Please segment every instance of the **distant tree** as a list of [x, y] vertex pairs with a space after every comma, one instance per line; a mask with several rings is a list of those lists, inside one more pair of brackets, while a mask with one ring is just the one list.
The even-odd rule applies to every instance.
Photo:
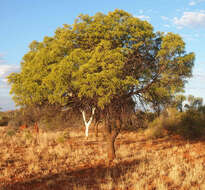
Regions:
[[171, 96], [177, 92], [181, 92], [186, 82], [187, 78], [191, 77], [194, 60], [194, 53], [185, 53], [185, 44], [179, 35], [171, 33], [164, 34], [159, 32], [154, 32], [153, 27], [147, 21], [143, 21], [122, 10], [116, 10], [107, 14], [98, 13], [93, 16], [81, 15], [76, 19], [73, 25], [65, 25], [61, 28], [57, 29], [53, 37], [45, 37], [43, 42], [34, 41], [30, 44], [30, 48], [29, 52], [25, 54], [21, 63], [21, 73], [12, 73], [8, 78], [11, 88], [11, 94], [14, 94], [13, 98], [17, 104], [23, 106], [32, 104], [39, 105], [47, 103], [54, 104], [66, 105], [76, 110], [91, 110], [96, 108], [105, 122], [105, 127], [107, 132], [108, 148], [108, 157], [112, 160], [115, 156], [114, 142], [121, 129], [129, 119], [130, 112], [133, 112], [135, 105], [134, 98], [138, 98], [143, 102], [153, 103], [153, 99], [149, 98], [155, 93], [155, 99]]
[[163, 110], [170, 106], [172, 106], [171, 105], [173, 101], [173, 94], [168, 91], [167, 90], [165, 87], [156, 87], [154, 84], [146, 94], [144, 97], [144, 101], [142, 102], [149, 104], [153, 111], [159, 116], [162, 111]]
[[189, 95], [187, 99], [189, 104], [186, 104], [185, 107], [190, 110], [198, 110], [202, 109], [203, 105], [203, 98], [197, 97], [192, 96], [194, 95]]
[[181, 94], [177, 95], [176, 95], [175, 99], [175, 103], [177, 108], [180, 112], [183, 112], [183, 104], [185, 100], [186, 102], [186, 96], [185, 96]]

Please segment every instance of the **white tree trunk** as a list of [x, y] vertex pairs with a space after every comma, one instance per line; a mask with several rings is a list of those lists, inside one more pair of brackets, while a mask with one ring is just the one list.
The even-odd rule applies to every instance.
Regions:
[[89, 128], [92, 122], [95, 111], [95, 108], [92, 108], [92, 113], [90, 118], [88, 122], [86, 120], [85, 111], [81, 111], [83, 118], [85, 126], [85, 135], [87, 139], [89, 135]]
[[86, 126], [85, 130], [85, 134], [86, 138], [88, 138], [89, 132], [89, 126]]

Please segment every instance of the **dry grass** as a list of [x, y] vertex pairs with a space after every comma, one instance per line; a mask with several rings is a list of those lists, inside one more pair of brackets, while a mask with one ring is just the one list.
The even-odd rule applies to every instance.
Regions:
[[41, 132], [38, 137], [27, 131], [12, 136], [8, 136], [5, 130], [0, 129], [0, 189], [14, 190], [35, 189], [43, 190], [48, 189], [69, 189], [78, 190], [95, 189], [110, 190], [114, 189], [119, 190], [123, 190], [127, 189], [132, 190], [171, 190], [175, 189], [180, 190], [205, 190], [205, 142], [186, 142], [177, 137], [169, 137], [153, 140], [147, 140], [144, 134], [131, 132], [120, 134], [116, 142], [117, 158], [110, 166], [106, 161], [106, 143], [102, 135], [96, 140], [92, 132], [90, 138], [86, 141], [83, 131], [70, 131], [68, 136], [65, 132], [49, 132], [45, 133]]

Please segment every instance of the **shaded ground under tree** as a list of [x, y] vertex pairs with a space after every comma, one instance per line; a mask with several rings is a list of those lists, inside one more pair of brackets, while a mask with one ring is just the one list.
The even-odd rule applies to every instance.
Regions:
[[70, 172], [66, 171], [65, 172], [60, 174], [50, 175], [42, 177], [35, 177], [26, 181], [20, 182], [2, 187], [2, 189], [11, 190], [31, 190], [42, 189], [57, 190], [55, 189], [62, 190], [68, 190], [72, 189], [76, 186], [79, 190], [83, 187], [89, 189], [101, 190], [100, 186], [102, 183], [106, 183], [106, 177], [108, 174], [112, 178], [113, 184], [112, 183], [113, 189], [119, 182], [118, 178], [121, 177], [126, 174], [129, 169], [137, 165], [142, 161], [138, 160], [132, 160], [131, 162], [127, 161], [119, 162], [118, 164], [111, 166], [100, 165], [88, 168], [84, 168]]

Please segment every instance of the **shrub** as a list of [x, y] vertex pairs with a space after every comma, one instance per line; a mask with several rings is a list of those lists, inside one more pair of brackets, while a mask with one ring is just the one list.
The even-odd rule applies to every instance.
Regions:
[[59, 136], [57, 137], [56, 141], [59, 143], [63, 143], [68, 139], [70, 138], [70, 135], [68, 130], [64, 130], [66, 131], [61, 132]]
[[24, 123], [18, 118], [14, 118], [12, 119], [8, 122], [8, 126], [12, 128], [16, 129], [20, 128], [18, 127], [20, 126]]
[[0, 126], [7, 126], [9, 121], [9, 118], [8, 118], [4, 116], [0, 116]]
[[192, 139], [199, 138], [203, 137], [205, 133], [205, 115], [202, 113], [197, 112], [199, 111], [194, 110], [190, 110], [182, 114], [180, 125], [177, 129], [177, 133], [186, 138]]
[[204, 136], [205, 134], [205, 114], [199, 112], [195, 110], [190, 110], [186, 112], [183, 113], [179, 112], [175, 109], [169, 109], [169, 115], [163, 114], [162, 114], [157, 118], [151, 122], [150, 121], [149, 126], [147, 130], [145, 131], [145, 135], [149, 138], [156, 138], [164, 136], [168, 134], [178, 134], [185, 138], [192, 139], [200, 138]]
[[64, 136], [58, 136], [56, 140], [58, 144], [59, 143], [64, 143], [65, 141], [65, 140]]
[[66, 127], [66, 123], [63, 120], [59, 115], [54, 116], [56, 117], [51, 118], [45, 117], [40, 120], [40, 126], [39, 124], [40, 128], [41, 128], [46, 131], [49, 131], [62, 130]]
[[9, 118], [7, 114], [5, 113], [7, 112], [0, 112], [0, 126], [7, 126], [8, 124]]
[[163, 117], [159, 117], [157, 118], [150, 123], [149, 122], [148, 127], [145, 131], [145, 136], [148, 138], [158, 138], [163, 137], [166, 133], [165, 129], [163, 125]]
[[16, 130], [12, 129], [11, 129], [7, 131], [6, 134], [8, 137], [12, 137], [12, 136], [16, 135]]
[[164, 112], [162, 115], [162, 121], [163, 119], [162, 125], [163, 125], [162, 127], [170, 134], [176, 133], [177, 128], [180, 127], [181, 117], [182, 117], [182, 113], [176, 110], [178, 109], [175, 108], [168, 108], [168, 113]]
[[125, 131], [135, 131], [142, 130], [146, 128], [147, 128], [148, 124], [148, 120], [149, 121], [147, 117], [147, 113], [144, 112], [139, 110], [140, 111], [136, 111], [136, 113], [133, 113], [129, 115], [129, 119], [127, 119], [123, 126], [122, 130]]
[[28, 125], [29, 125], [31, 124], [30, 119], [29, 121], [22, 110], [23, 110], [22, 108], [21, 110], [17, 110], [13, 112], [10, 116], [8, 124], [9, 127], [17, 129], [22, 125], [26, 123]]

